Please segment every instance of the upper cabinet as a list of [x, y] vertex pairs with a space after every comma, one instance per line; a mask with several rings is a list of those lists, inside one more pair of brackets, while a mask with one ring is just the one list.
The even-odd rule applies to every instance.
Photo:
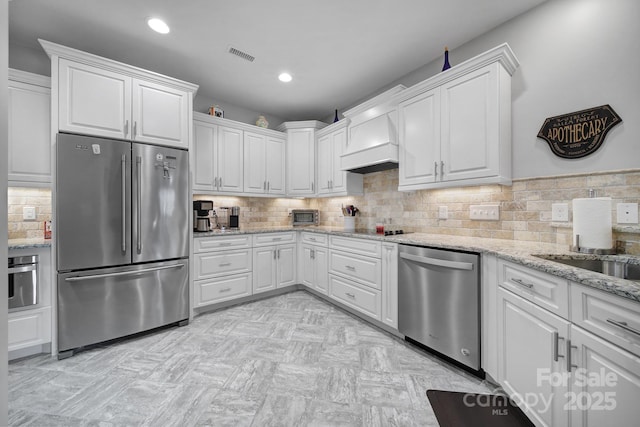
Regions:
[[238, 129], [219, 124], [220, 119], [200, 113], [194, 113], [194, 139], [191, 159], [193, 178], [193, 189], [206, 192], [234, 193], [238, 194], [243, 192], [243, 146], [243, 131]]
[[50, 131], [51, 109], [51, 101], [50, 78], [17, 70], [9, 69], [8, 93], [8, 179], [10, 185], [50, 186], [51, 180], [51, 135]]
[[277, 130], [286, 131], [287, 137], [286, 162], [286, 194], [290, 196], [314, 196], [316, 192], [316, 131], [326, 126], [326, 124], [318, 121], [301, 121], [299, 122], [286, 122], [279, 126]]
[[317, 140], [317, 192], [318, 196], [328, 196], [363, 195], [363, 175], [344, 171], [341, 168], [341, 157], [345, 150], [347, 145], [347, 120], [342, 120], [318, 131]]
[[518, 66], [518, 62], [508, 45], [504, 44], [403, 91], [397, 98], [399, 102], [399, 190], [410, 190], [486, 184], [511, 184], [511, 76]]
[[188, 149], [190, 139], [193, 97], [197, 89], [195, 85], [73, 49], [40, 40], [43, 47], [52, 60], [52, 75], [58, 78], [52, 82], [53, 93], [57, 100], [58, 111], [52, 116], [57, 118], [57, 130], [61, 131], [144, 142]]
[[253, 132], [245, 132], [244, 137], [244, 192], [249, 193], [275, 195], [285, 195], [285, 139], [281, 136], [275, 135], [269, 135]]

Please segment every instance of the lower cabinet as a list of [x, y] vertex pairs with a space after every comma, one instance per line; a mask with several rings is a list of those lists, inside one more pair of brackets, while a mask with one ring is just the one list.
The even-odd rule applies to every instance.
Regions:
[[321, 246], [302, 243], [299, 253], [299, 279], [300, 283], [323, 294], [328, 295], [328, 276], [327, 272], [328, 262], [328, 248]]
[[296, 244], [281, 245], [261, 247], [253, 249], [253, 269], [254, 273], [253, 286], [253, 293], [257, 293], [275, 289], [277, 288], [296, 284]]
[[381, 308], [382, 304], [381, 297], [381, 292], [363, 285], [358, 284], [352, 281], [330, 273], [329, 280], [330, 297], [354, 309], [363, 313], [368, 316], [377, 320], [381, 320]]
[[51, 342], [51, 306], [22, 311], [14, 312], [8, 314], [8, 351], [18, 350], [32, 346], [46, 344]]
[[[640, 416], [640, 356], [636, 350], [640, 335], [640, 304], [621, 297], [575, 283], [556, 283], [550, 287], [547, 282], [540, 282], [539, 271], [527, 276], [527, 267], [519, 266], [519, 276], [516, 282], [530, 284], [526, 293], [514, 293], [520, 289], [511, 290], [508, 282], [514, 279], [508, 274], [499, 274], [497, 293], [497, 348], [498, 382], [537, 426], [611, 426], [636, 424]], [[510, 273], [510, 263], [499, 261], [499, 271]], [[567, 294], [571, 295], [571, 311], [568, 304]]]
[[194, 299], [196, 308], [251, 295], [252, 293], [252, 272], [245, 273], [221, 277], [211, 279], [199, 280], [194, 282]]
[[398, 326], [398, 245], [394, 243], [382, 243], [382, 304], [382, 322], [397, 330]]

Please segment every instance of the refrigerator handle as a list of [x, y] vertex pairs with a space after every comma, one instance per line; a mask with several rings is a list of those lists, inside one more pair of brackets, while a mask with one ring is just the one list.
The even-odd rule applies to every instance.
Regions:
[[76, 282], [89, 280], [123, 276], [134, 275], [142, 274], [150, 272], [154, 272], [162, 270], [173, 269], [180, 269], [186, 266], [183, 264], [174, 264], [176, 265], [162, 266], [144, 269], [109, 273], [102, 274], [83, 276], [78, 276], [68, 277], [63, 280], [70, 282]]
[[142, 157], [137, 155], [136, 160], [137, 182], [137, 240], [137, 253], [140, 254], [142, 249], [142, 232], [141, 227], [142, 211], [141, 213], [142, 197], [141, 193], [142, 191], [142, 173], [141, 169], [142, 165]]
[[123, 154], [121, 160], [121, 225], [121, 244], [122, 252], [126, 254], [126, 154]]

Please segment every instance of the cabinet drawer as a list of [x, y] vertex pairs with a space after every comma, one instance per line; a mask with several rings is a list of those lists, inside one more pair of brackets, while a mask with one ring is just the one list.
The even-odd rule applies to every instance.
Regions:
[[349, 277], [375, 289], [381, 290], [381, 260], [376, 258], [367, 257], [349, 254], [344, 252], [331, 250], [329, 257], [329, 272]]
[[27, 310], [9, 314], [8, 325], [8, 350], [10, 351], [51, 342], [51, 307], [44, 307], [39, 309]]
[[321, 245], [326, 246], [328, 242], [328, 235], [326, 234], [307, 232], [301, 232], [300, 237], [301, 242], [306, 243], [317, 245]]
[[296, 232], [290, 232], [263, 233], [254, 235], [254, 246], [265, 246], [277, 244], [288, 243], [296, 243]]
[[194, 253], [206, 252], [220, 250], [243, 248], [247, 248], [251, 247], [251, 235], [245, 234], [246, 235], [241, 235], [206, 237], [198, 237], [194, 238]]
[[357, 254], [381, 258], [381, 243], [377, 241], [365, 239], [348, 238], [340, 236], [330, 236], [330, 247], [333, 249], [338, 249]]
[[252, 263], [252, 254], [250, 249], [244, 250], [233, 250], [221, 252], [204, 253], [195, 255], [195, 280], [223, 275], [240, 273], [251, 271]]
[[568, 294], [569, 292], [567, 280], [513, 263], [507, 261], [499, 260], [499, 285], [528, 300], [548, 310], [565, 318], [568, 318], [569, 306]]
[[571, 322], [635, 354], [640, 356], [640, 303], [579, 284], [571, 283]]
[[329, 295], [336, 300], [375, 319], [381, 320], [381, 295], [380, 291], [375, 290], [359, 286], [340, 277], [330, 274], [329, 277]]
[[251, 295], [252, 283], [252, 273], [245, 273], [213, 279], [194, 281], [194, 303], [195, 307], [201, 307], [216, 303], [230, 300], [246, 296]]

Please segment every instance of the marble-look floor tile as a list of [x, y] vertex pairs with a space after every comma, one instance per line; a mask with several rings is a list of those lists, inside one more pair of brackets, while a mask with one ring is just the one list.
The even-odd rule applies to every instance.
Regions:
[[93, 347], [64, 360], [42, 355], [11, 362], [9, 366], [9, 420], [11, 426], [189, 426], [260, 426], [265, 425], [336, 426], [437, 425], [425, 391], [431, 388], [475, 392], [494, 392], [488, 384], [418, 348], [382, 331], [306, 292], [299, 291], [199, 315], [187, 326], [160, 329], [133, 337]]

